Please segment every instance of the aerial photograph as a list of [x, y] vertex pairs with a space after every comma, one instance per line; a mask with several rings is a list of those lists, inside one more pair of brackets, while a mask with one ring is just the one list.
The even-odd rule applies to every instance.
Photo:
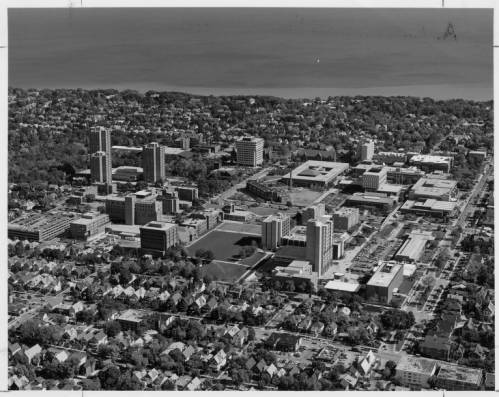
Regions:
[[265, 391], [495, 391], [493, 51], [493, 9], [307, 8], [9, 8], [8, 13], [8, 345], [8, 390]]

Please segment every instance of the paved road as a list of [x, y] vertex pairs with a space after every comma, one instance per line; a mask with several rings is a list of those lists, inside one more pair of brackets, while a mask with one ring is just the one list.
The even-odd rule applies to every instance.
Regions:
[[233, 186], [212, 199], [211, 201], [216, 200], [221, 201], [226, 200], [230, 197], [234, 195], [238, 190], [243, 188], [246, 186], [246, 182], [250, 179], [254, 179], [261, 178], [265, 176], [270, 172], [272, 168], [270, 167], [266, 167], [268, 168], [264, 168], [256, 173], [243, 180], [239, 183]]

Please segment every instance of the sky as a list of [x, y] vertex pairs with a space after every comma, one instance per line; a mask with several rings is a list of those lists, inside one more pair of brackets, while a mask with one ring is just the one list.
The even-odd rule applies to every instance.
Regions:
[[[147, 90], [171, 90], [202, 94], [267, 94], [293, 98], [338, 95], [404, 95], [427, 96], [440, 99], [461, 98], [487, 100], [493, 97], [492, 31], [492, 10], [450, 9], [231, 9], [227, 8], [199, 9], [164, 8], [158, 9], [100, 9], [10, 9], [8, 20], [9, 42], [9, 86], [25, 88], [108, 88]], [[458, 40], [441, 38], [449, 23], [453, 24]]]

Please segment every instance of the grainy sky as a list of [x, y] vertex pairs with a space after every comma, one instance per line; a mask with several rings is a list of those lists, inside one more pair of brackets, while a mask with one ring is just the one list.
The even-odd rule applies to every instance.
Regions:
[[[361, 94], [372, 95], [414, 95], [440, 98], [461, 97], [476, 99], [491, 99], [493, 94], [492, 33], [492, 10], [399, 9], [125, 9], [9, 9], [9, 85], [19, 87], [54, 88], [58, 87], [155, 89], [160, 90], [174, 90], [206, 94], [269, 94], [291, 97]], [[454, 24], [457, 39], [439, 40], [450, 21]]]

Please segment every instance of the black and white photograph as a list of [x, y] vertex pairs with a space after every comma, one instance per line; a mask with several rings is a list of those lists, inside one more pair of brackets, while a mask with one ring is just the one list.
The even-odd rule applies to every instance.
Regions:
[[229, 7], [85, 7], [83, 3], [65, 8], [7, 8], [7, 15], [8, 113], [8, 160], [6, 230], [8, 338], [4, 350], [9, 390], [126, 391], [398, 391], [495, 391], [494, 118], [494, 8], [405, 8]]

